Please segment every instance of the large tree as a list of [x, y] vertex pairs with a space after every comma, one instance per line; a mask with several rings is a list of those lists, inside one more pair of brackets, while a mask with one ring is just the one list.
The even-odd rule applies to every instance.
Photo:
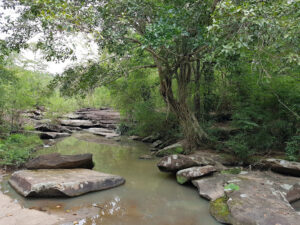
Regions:
[[[28, 38], [39, 32], [44, 34], [37, 46], [43, 49], [47, 55], [48, 59], [72, 57], [71, 45], [59, 46], [60, 40], [73, 33], [80, 32], [91, 34], [103, 53], [108, 53], [108, 60], [101, 61], [100, 65], [91, 67], [96, 73], [89, 73], [87, 77], [91, 84], [96, 84], [99, 78], [109, 80], [113, 77], [129, 72], [134, 69], [156, 68], [160, 81], [160, 91], [169, 109], [177, 115], [187, 142], [187, 149], [190, 149], [207, 141], [207, 134], [199, 123], [192, 108], [187, 101], [192, 98], [191, 91], [195, 86], [199, 90], [201, 71], [206, 79], [210, 81], [215, 65], [227, 64], [233, 58], [237, 59], [255, 49], [262, 50], [267, 48], [257, 48], [261, 46], [269, 46], [274, 41], [268, 38], [275, 28], [285, 27], [285, 24], [277, 24], [280, 14], [271, 14], [274, 10], [284, 15], [276, 5], [295, 8], [297, 1], [287, 0], [266, 1], [250, 0], [245, 1], [235, 0], [110, 0], [75, 0], [71, 1], [59, 0], [10, 0], [5, 2], [7, 7], [18, 7], [21, 17], [6, 30], [14, 30], [14, 34], [11, 38], [11, 48], [17, 49], [25, 45]], [[131, 58], [138, 55], [148, 60], [138, 60], [134, 63], [127, 63]], [[198, 92], [194, 96], [195, 108], [199, 109], [200, 96]], [[113, 67], [101, 66], [102, 62], [119, 62]], [[248, 64], [253, 62], [247, 56]], [[205, 92], [209, 95], [209, 87], [204, 87], [208, 90]], [[269, 29], [268, 23], [275, 26]], [[67, 76], [69, 83], [73, 79]], [[81, 69], [82, 75], [87, 70]], [[269, 17], [263, 18], [266, 13]], [[260, 37], [265, 37], [262, 42]]]

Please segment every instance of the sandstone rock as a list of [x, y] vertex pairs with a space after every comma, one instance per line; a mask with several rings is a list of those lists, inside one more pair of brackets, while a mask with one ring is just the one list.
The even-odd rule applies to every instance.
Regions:
[[64, 133], [72, 133], [72, 131], [62, 126], [51, 124], [39, 124], [35, 126], [35, 129], [39, 131], [45, 132], [49, 132]]
[[215, 163], [208, 158], [204, 157], [200, 157], [188, 156], [179, 154], [177, 155], [172, 155], [163, 157], [158, 163], [157, 165], [160, 170], [164, 172], [176, 172], [180, 170], [195, 166], [199, 166], [214, 165], [214, 164]]
[[291, 203], [296, 201], [300, 199], [300, 183], [296, 183], [298, 184], [293, 185], [288, 191], [286, 194], [286, 196], [287, 200]]
[[211, 176], [207, 177], [204, 177], [200, 179], [197, 179], [192, 181], [193, 185], [197, 187], [199, 192], [199, 195], [204, 198], [210, 200], [215, 200], [223, 196], [224, 196], [224, 185], [225, 181], [224, 179], [224, 175], [220, 174], [218, 175]]
[[139, 136], [129, 136], [128, 139], [138, 141], [139, 141], [143, 139]]
[[82, 115], [79, 115], [74, 113], [70, 113], [65, 115], [64, 114], [63, 118], [79, 120], [80, 119], [84, 119]]
[[115, 131], [104, 128], [89, 128], [87, 131], [96, 135], [102, 136], [108, 138], [119, 137], [120, 135], [115, 132]]
[[272, 159], [266, 159], [262, 161], [262, 164], [266, 167], [271, 169], [272, 171], [280, 173], [289, 175], [296, 176], [300, 177], [300, 163], [298, 162], [293, 162], [285, 160], [279, 159], [274, 159], [270, 158]]
[[[290, 225], [298, 224], [300, 216], [291, 206], [286, 197], [286, 191], [290, 190], [287, 184], [282, 183], [283, 180], [277, 180], [271, 173], [256, 172], [252, 172], [244, 175], [232, 175], [226, 174], [225, 180], [226, 180], [225, 190], [227, 190], [224, 196], [215, 200], [210, 203], [210, 212], [219, 222], [237, 225], [250, 225], [254, 224], [267, 225], [273, 224]], [[298, 178], [294, 178], [294, 183], [298, 183]]]
[[119, 176], [102, 173], [86, 169], [65, 169], [47, 170], [44, 169], [40, 170], [23, 170], [13, 173], [8, 183], [19, 193], [25, 197], [73, 197], [81, 195], [89, 192], [98, 191], [115, 187], [125, 183], [125, 179]]
[[[232, 224], [232, 220], [230, 212], [227, 205], [227, 198], [226, 196], [222, 196], [210, 202], [209, 210], [211, 215], [218, 221], [221, 223], [226, 224]], [[240, 224], [238, 225], [243, 225], [244, 224]], [[237, 225], [239, 224], [235, 224]]]
[[92, 122], [93, 121], [87, 120], [60, 120], [60, 123], [65, 126], [78, 127], [87, 128], [94, 127], [97, 125]]
[[181, 143], [175, 143], [175, 144], [168, 146], [158, 151], [156, 154], [158, 157], [162, 157], [174, 154], [179, 154], [183, 153], [183, 148]]
[[31, 160], [24, 165], [28, 169], [60, 169], [79, 168], [85, 168], [89, 169], [93, 168], [94, 165], [92, 159], [92, 154], [69, 155], [62, 155], [58, 153], [52, 153], [54, 154], [42, 155], [37, 157]]
[[56, 139], [70, 136], [72, 134], [68, 133], [64, 133], [50, 132], [36, 132], [40, 137], [42, 139]]
[[216, 171], [215, 167], [214, 167], [210, 165], [206, 165], [208, 166], [197, 167], [193, 167], [181, 170], [176, 173], [177, 182], [181, 184], [183, 184], [191, 180], [201, 177], [205, 175], [210, 174]]

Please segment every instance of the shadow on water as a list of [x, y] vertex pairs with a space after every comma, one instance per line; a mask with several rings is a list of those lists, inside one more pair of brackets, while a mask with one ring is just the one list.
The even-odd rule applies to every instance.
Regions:
[[93, 225], [99, 224], [112, 225], [175, 225], [214, 225], [218, 224], [210, 215], [208, 209], [208, 202], [199, 197], [196, 189], [191, 186], [186, 186], [178, 185], [174, 177], [168, 174], [162, 173], [156, 167], [157, 160], [140, 160], [138, 157], [149, 152], [149, 148], [145, 144], [124, 139], [119, 142], [102, 138], [91, 134], [83, 133], [78, 133], [70, 137], [65, 139], [51, 147], [40, 150], [37, 154], [44, 154], [56, 152], [63, 154], [73, 154], [92, 153], [95, 164], [94, 170], [123, 176], [126, 180], [125, 185], [115, 188], [103, 191], [90, 193], [76, 198], [29, 199], [25, 199], [18, 195], [5, 181], [3, 185], [2, 190], [7, 194], [18, 201], [23, 206], [53, 213], [61, 213], [73, 215], [80, 215], [80, 218], [86, 218], [78, 220], [78, 224]]

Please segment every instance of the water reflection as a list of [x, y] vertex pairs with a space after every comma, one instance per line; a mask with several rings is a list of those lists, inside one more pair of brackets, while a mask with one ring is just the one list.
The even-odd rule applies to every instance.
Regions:
[[101, 138], [92, 134], [78, 133], [50, 147], [42, 149], [38, 154], [44, 154], [54, 152], [58, 152], [62, 154], [71, 154], [92, 153], [95, 164], [94, 170], [123, 176], [126, 180], [125, 185], [113, 189], [97, 192], [74, 198], [68, 199], [25, 199], [18, 195], [6, 184], [4, 184], [4, 190], [9, 191], [9, 195], [17, 199], [24, 206], [54, 213], [64, 212], [73, 216], [78, 214], [77, 224], [92, 225], [97, 225], [101, 224], [110, 225], [205, 225], [214, 225], [219, 224], [209, 215], [207, 202], [199, 197], [196, 189], [190, 186], [186, 186], [178, 185], [172, 175], [159, 172], [156, 166], [157, 160], [139, 160], [138, 156], [148, 153], [148, 146], [144, 144], [127, 140], [125, 139], [118, 142]]

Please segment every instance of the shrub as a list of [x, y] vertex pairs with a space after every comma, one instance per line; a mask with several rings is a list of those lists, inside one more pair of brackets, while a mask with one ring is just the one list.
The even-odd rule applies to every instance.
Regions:
[[287, 143], [286, 141], [286, 146], [285, 150], [288, 160], [295, 161], [299, 160], [300, 148], [300, 137], [299, 135], [297, 136], [293, 136]]
[[42, 142], [37, 135], [30, 135], [16, 134], [12, 134], [14, 135], [10, 135], [7, 139], [3, 140], [0, 141], [0, 165], [13, 165], [18, 167], [19, 166], [26, 162], [36, 147], [42, 144]]

